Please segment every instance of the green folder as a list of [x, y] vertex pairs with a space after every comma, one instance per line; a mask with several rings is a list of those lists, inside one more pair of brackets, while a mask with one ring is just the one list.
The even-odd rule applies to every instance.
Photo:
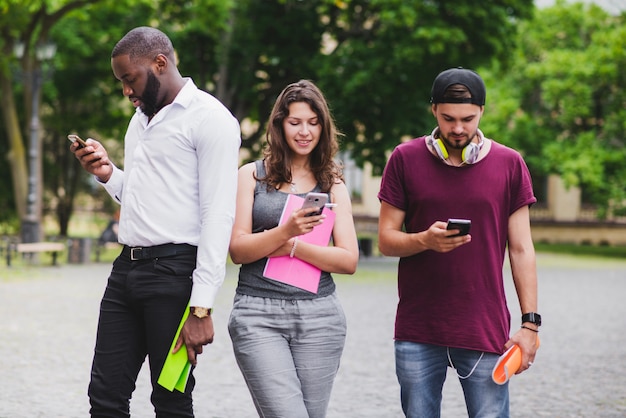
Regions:
[[191, 364], [188, 359], [186, 347], [184, 343], [177, 353], [172, 353], [183, 326], [189, 314], [189, 306], [185, 311], [173, 340], [164, 364], [158, 379], [158, 384], [171, 391], [177, 390], [184, 393], [191, 368]]

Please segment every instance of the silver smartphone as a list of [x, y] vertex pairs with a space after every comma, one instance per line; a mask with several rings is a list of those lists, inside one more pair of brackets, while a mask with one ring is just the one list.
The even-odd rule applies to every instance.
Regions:
[[324, 193], [319, 193], [311, 192], [306, 195], [302, 208], [303, 209], [314, 207], [318, 209], [316, 212], [309, 213], [304, 216], [316, 216], [321, 214], [323, 209], [326, 204], [328, 200], [328, 194]]
[[77, 135], [73, 134], [69, 134], [71, 135], [68, 135], [68, 138], [72, 143], [77, 142], [79, 143], [79, 148], [82, 148], [87, 146], [86, 142]]

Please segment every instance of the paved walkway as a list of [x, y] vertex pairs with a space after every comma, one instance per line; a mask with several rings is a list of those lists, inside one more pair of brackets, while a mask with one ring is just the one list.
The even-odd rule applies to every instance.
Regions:
[[[540, 276], [540, 311], [544, 317], [541, 348], [532, 370], [511, 380], [511, 408], [513, 417], [625, 417], [626, 411], [626, 262], [589, 260], [580, 258], [541, 255], [538, 261]], [[88, 416], [87, 388], [99, 302], [110, 267], [107, 263], [16, 269], [7, 281], [0, 279], [0, 418], [80, 418]], [[363, 261], [357, 275], [337, 277], [338, 291], [348, 318], [349, 333], [340, 371], [336, 380], [328, 418], [373, 418], [402, 417], [398, 397], [399, 388], [394, 373], [392, 333], [396, 300], [395, 263], [387, 258]], [[256, 416], [251, 400], [233, 357], [226, 325], [236, 282], [236, 267], [231, 265], [215, 311], [216, 341], [202, 355], [196, 372], [195, 409], [197, 418], [243, 418]], [[452, 371], [444, 388], [443, 417], [466, 417], [460, 386]], [[133, 417], [153, 417], [149, 396], [149, 381], [146, 368], [141, 372], [131, 408]], [[511, 311], [514, 318], [519, 318], [519, 308], [512, 297]], [[514, 295], [509, 274], [507, 269], [507, 293]]]

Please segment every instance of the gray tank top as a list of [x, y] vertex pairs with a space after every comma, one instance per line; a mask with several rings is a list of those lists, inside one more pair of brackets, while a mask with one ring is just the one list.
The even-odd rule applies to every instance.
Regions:
[[[335, 284], [330, 273], [322, 271], [318, 291], [314, 293], [264, 277], [263, 272], [267, 261], [265, 257], [249, 264], [242, 264], [240, 269], [238, 285], [236, 291], [237, 293], [251, 296], [281, 299], [311, 299], [328, 296], [335, 291]], [[278, 225], [282, 211], [288, 197], [288, 193], [272, 189], [268, 190], [265, 183], [257, 180], [254, 192], [254, 200], [252, 213], [253, 223], [251, 232], [255, 233], [274, 228]], [[259, 160], [255, 162], [257, 178], [264, 178], [266, 174], [263, 160]], [[317, 184], [312, 192], [320, 192], [320, 188]], [[305, 197], [306, 193], [297, 196]]]

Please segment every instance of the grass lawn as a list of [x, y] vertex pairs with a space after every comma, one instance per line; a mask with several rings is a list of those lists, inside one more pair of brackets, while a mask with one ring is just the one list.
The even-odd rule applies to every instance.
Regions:
[[535, 248], [537, 253], [565, 254], [572, 255], [591, 256], [611, 258], [618, 258], [626, 260], [626, 246], [598, 246], [586, 245], [564, 244], [535, 244]]
[[[605, 246], [535, 244], [537, 254], [555, 254], [565, 256], [573, 256], [578, 263], [582, 263], [605, 260], [626, 261], [626, 246], [617, 247]], [[32, 277], [38, 268], [51, 266], [52, 260], [51, 255], [43, 253], [38, 255], [36, 263], [19, 255], [12, 257], [11, 267], [6, 267], [6, 250], [3, 250], [0, 268], [0, 281], [20, 279], [20, 277]], [[360, 281], [375, 281], [383, 277], [387, 277], [389, 273], [390, 262], [395, 270], [396, 263], [391, 260], [387, 263], [381, 263], [378, 257], [362, 259], [356, 274]], [[117, 246], [111, 246], [102, 250], [99, 257], [99, 262], [110, 264], [119, 254], [121, 247]], [[68, 255], [66, 250], [58, 255], [57, 262], [60, 266], [68, 263]], [[91, 258], [89, 262], [96, 262], [95, 246], [92, 244]]]

